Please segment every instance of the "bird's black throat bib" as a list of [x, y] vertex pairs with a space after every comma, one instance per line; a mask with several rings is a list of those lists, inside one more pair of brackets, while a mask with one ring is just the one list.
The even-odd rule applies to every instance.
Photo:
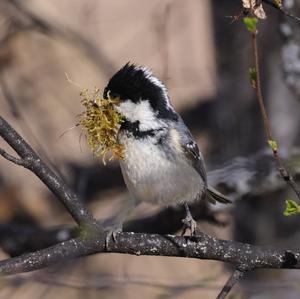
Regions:
[[141, 131], [139, 127], [140, 122], [139, 121], [131, 122], [127, 120], [126, 120], [121, 123], [120, 131], [121, 131], [125, 132], [131, 135], [137, 139], [142, 139], [148, 137], [155, 137], [157, 133], [163, 131], [164, 129], [165, 128], [151, 129], [145, 131]]

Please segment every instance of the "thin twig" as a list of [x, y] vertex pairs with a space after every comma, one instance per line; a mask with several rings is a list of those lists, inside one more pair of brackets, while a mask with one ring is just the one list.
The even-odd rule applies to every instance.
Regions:
[[[260, 72], [259, 63], [259, 57], [258, 50], [257, 35], [258, 33], [256, 29], [251, 33], [252, 37], [252, 40], [254, 60], [256, 75], [256, 79], [254, 88], [256, 92], [256, 94], [261, 112], [268, 142], [273, 141], [272, 133], [269, 118], [266, 110], [262, 93], [261, 84]], [[271, 146], [278, 170], [281, 176], [287, 183], [292, 189], [300, 201], [300, 190], [296, 183], [294, 179], [288, 172], [283, 163], [279, 154], [279, 151], [277, 147]]]
[[246, 272], [238, 269], [236, 269], [232, 274], [217, 297], [216, 299], [224, 299], [228, 295], [231, 290], [240, 279], [244, 276], [245, 273]]
[[298, 22], [300, 22], [300, 18], [286, 11], [281, 7], [277, 5], [277, 4], [270, 0], [263, 0], [261, 1], [268, 5], [274, 8], [279, 11], [286, 16]]
[[[16, 152], [20, 156], [20, 160], [2, 151], [1, 150], [1, 155], [10, 160], [16, 164], [24, 166], [38, 176], [39, 179], [48, 187], [67, 209], [75, 221], [82, 227], [93, 229], [99, 228], [96, 221], [88, 209], [70, 189], [66, 185], [61, 178], [56, 175], [42, 160], [38, 155], [24, 139], [0, 116], [0, 135]], [[27, 162], [21, 162], [22, 160]]]
[[0, 155], [2, 156], [9, 161], [14, 163], [14, 164], [22, 166], [26, 168], [29, 166], [27, 161], [23, 159], [17, 158], [11, 155], [1, 148], [0, 149]]

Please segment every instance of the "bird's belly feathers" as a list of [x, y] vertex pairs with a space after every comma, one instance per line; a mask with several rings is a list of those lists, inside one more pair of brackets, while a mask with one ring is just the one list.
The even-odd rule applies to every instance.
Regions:
[[156, 203], [163, 203], [168, 204], [186, 202], [192, 201], [200, 197], [204, 191], [204, 184], [196, 170], [182, 159], [173, 160], [167, 157], [160, 149], [157, 145], [153, 144], [152, 140], [144, 139], [140, 140], [120, 135], [119, 140], [125, 147], [125, 159], [120, 161], [121, 170], [126, 184], [131, 194], [137, 202], [146, 201]]

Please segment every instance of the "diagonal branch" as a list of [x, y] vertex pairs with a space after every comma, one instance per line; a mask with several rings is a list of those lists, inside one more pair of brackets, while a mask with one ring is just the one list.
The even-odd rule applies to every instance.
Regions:
[[296, 16], [295, 16], [292, 14], [283, 9], [282, 6], [281, 6], [277, 4], [271, 0], [263, 0], [261, 1], [268, 5], [279, 11], [284, 15], [294, 20], [295, 21], [300, 22], [300, 18]]
[[241, 280], [245, 273], [246, 272], [239, 269], [236, 269], [232, 274], [217, 297], [216, 299], [224, 299], [228, 295], [231, 290], [239, 280]]
[[25, 140], [0, 116], [0, 135], [16, 152], [20, 156], [20, 160], [14, 157], [1, 150], [1, 155], [7, 159], [19, 165], [21, 165], [33, 172], [53, 193], [67, 209], [75, 221], [81, 226], [89, 228], [94, 228], [98, 227], [95, 220], [90, 212], [86, 207], [79, 199], [66, 185], [41, 159], [37, 154]]

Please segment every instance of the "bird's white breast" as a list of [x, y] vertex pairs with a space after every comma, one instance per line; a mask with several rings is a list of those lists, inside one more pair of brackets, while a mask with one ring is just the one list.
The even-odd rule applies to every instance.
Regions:
[[196, 170], [182, 158], [174, 159], [167, 158], [165, 154], [155, 142], [152, 137], [148, 137], [141, 139], [137, 139], [120, 132], [119, 138], [119, 142], [125, 145], [125, 159], [120, 161], [121, 170], [126, 184], [131, 194], [137, 202], [146, 201], [156, 203], [162, 203], [169, 204], [193, 201], [201, 196], [204, 190], [204, 184]]

